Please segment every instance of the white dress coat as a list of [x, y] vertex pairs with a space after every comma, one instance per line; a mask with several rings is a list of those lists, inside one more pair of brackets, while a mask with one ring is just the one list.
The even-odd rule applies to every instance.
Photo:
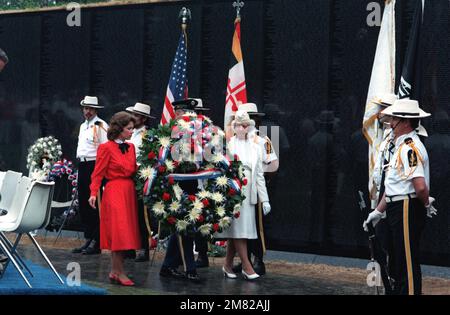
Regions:
[[262, 153], [260, 147], [251, 140], [240, 140], [233, 136], [228, 143], [228, 150], [232, 155], [237, 154], [245, 169], [244, 174], [248, 181], [247, 185], [242, 187], [245, 198], [242, 204], [239, 218], [233, 220], [230, 227], [221, 233], [216, 234], [215, 237], [220, 238], [247, 239], [257, 239], [257, 233], [255, 211], [255, 206], [258, 201], [264, 202], [269, 200], [264, 177], [262, 162]]

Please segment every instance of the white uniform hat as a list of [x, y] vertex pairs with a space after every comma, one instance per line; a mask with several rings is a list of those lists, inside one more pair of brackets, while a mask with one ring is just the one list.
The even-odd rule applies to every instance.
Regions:
[[94, 96], [85, 96], [83, 100], [80, 103], [81, 106], [85, 107], [100, 108], [104, 108], [104, 106], [98, 104], [98, 98]]
[[393, 105], [388, 107], [381, 112], [383, 114], [396, 117], [416, 119], [423, 118], [431, 116], [431, 114], [424, 111], [420, 109], [419, 104], [416, 100], [404, 99], [396, 100]]
[[258, 112], [258, 109], [256, 104], [254, 103], [243, 103], [238, 106], [238, 110], [247, 112], [250, 115], [261, 116], [265, 116], [265, 113], [262, 113]]
[[376, 98], [373, 102], [373, 103], [386, 107], [393, 105], [398, 99], [397, 95], [389, 93], [387, 94], [383, 94], [379, 97]]
[[145, 104], [137, 102], [133, 107], [128, 107], [127, 106], [126, 111], [140, 115], [151, 118], [155, 118], [155, 117], [150, 115], [151, 111], [151, 109], [150, 105]]

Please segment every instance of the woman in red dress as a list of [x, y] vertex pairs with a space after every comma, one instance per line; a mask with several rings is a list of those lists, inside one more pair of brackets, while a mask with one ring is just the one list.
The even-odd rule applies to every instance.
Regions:
[[96, 197], [101, 185], [102, 180], [106, 177], [107, 183], [103, 192], [101, 203], [100, 224], [100, 249], [109, 249], [112, 253], [112, 267], [109, 276], [111, 282], [129, 286], [135, 285], [124, 273], [124, 251], [140, 249], [140, 241], [137, 211], [137, 200], [135, 186], [132, 176], [137, 172], [136, 158], [134, 145], [124, 141], [131, 138], [134, 127], [134, 118], [126, 112], [118, 112], [111, 119], [107, 135], [109, 141], [99, 146], [95, 168], [91, 177], [90, 194], [89, 202], [91, 207], [95, 207]]

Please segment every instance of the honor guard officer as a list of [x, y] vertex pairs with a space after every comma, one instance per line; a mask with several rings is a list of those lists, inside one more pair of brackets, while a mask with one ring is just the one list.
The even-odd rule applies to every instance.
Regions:
[[[176, 233], [173, 233], [169, 239], [165, 257], [159, 273], [161, 277], [184, 278], [193, 282], [201, 282], [201, 280], [197, 273], [193, 250], [194, 242], [194, 238], [187, 236], [180, 236]], [[175, 112], [175, 119], [179, 119], [184, 114], [188, 112], [194, 112], [195, 107], [202, 101], [199, 99], [188, 98], [183, 100], [173, 102], [172, 104]], [[196, 194], [199, 182], [191, 180], [186, 180], [178, 183], [181, 188], [188, 194]], [[180, 265], [184, 265], [185, 272], [184, 274], [177, 270]], [[180, 249], [180, 241], [182, 247]]]
[[80, 103], [85, 121], [81, 124], [79, 133], [77, 151], [77, 159], [79, 160], [78, 179], [78, 196], [79, 208], [86, 241], [84, 245], [71, 251], [74, 253], [82, 253], [88, 255], [101, 253], [99, 245], [99, 210], [100, 198], [96, 198], [98, 203], [96, 209], [92, 209], [88, 202], [90, 195], [90, 191], [91, 175], [94, 170], [98, 146], [103, 143], [107, 142], [107, 132], [108, 126], [106, 122], [97, 116], [97, 111], [105, 106], [98, 104], [98, 98], [94, 96], [86, 96]]
[[437, 210], [433, 206], [434, 198], [429, 196], [429, 161], [427, 152], [415, 130], [419, 125], [420, 119], [431, 115], [420, 109], [417, 101], [406, 99], [402, 99], [397, 101], [392, 105], [381, 112], [390, 117], [390, 124], [393, 134], [394, 152], [386, 169], [385, 186], [385, 191], [375, 210], [370, 213], [363, 226], [367, 231], [367, 224], [371, 223], [375, 226], [382, 217], [386, 216], [393, 242], [393, 260], [395, 277], [394, 294], [422, 294], [422, 281], [419, 257], [420, 245], [420, 238], [425, 225], [426, 216], [431, 217], [437, 214]]
[[[136, 103], [134, 106], [126, 108], [126, 111], [131, 113], [134, 117], [136, 121], [134, 130], [130, 140], [134, 145], [136, 153], [137, 162], [140, 155], [140, 147], [142, 144], [142, 140], [146, 133], [150, 119], [155, 119], [155, 117], [151, 115], [151, 106], [141, 103]], [[149, 237], [151, 237], [151, 232], [152, 228], [150, 225], [150, 216], [144, 204], [142, 199], [138, 199], [138, 219], [140, 231], [142, 248], [136, 252], [135, 262], [144, 262], [149, 260]]]
[[[279, 160], [274, 150], [270, 139], [266, 136], [262, 137], [258, 134], [261, 121], [260, 122], [261, 117], [265, 116], [265, 113], [259, 112], [256, 104], [252, 103], [246, 103], [239, 105], [239, 109], [248, 113], [251, 119], [255, 121], [256, 124], [255, 129], [249, 132], [249, 138], [261, 147], [263, 159], [263, 169], [266, 176], [269, 174], [274, 174], [277, 170], [279, 166]], [[253, 267], [256, 273], [260, 275], [265, 275], [265, 265], [263, 261], [263, 257], [265, 252], [265, 243], [263, 221], [263, 216], [266, 216], [270, 211], [270, 207], [265, 209], [262, 208], [261, 203], [258, 202], [258, 205], [255, 210], [256, 221], [258, 225], [257, 232], [258, 239], [248, 239], [248, 252], [250, 262], [251, 260], [251, 255], [254, 255]], [[241, 264], [233, 268], [234, 272], [241, 272]]]
[[[195, 248], [198, 253], [197, 259], [195, 263], [196, 263], [196, 268], [200, 268], [209, 267], [208, 250], [208, 242], [206, 238], [204, 237], [199, 233], [195, 236]], [[197, 114], [203, 114], [211, 109], [204, 107], [203, 108], [203, 103], [201, 99], [196, 99], [197, 103], [194, 108], [194, 112]], [[202, 184], [200, 180], [198, 185], [202, 186]]]

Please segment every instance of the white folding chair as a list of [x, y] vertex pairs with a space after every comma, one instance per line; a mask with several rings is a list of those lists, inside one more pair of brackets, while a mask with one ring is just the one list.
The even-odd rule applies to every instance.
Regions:
[[8, 171], [4, 173], [3, 179], [0, 191], [1, 200], [0, 201], [0, 209], [6, 209], [6, 210], [11, 206], [13, 199], [15, 195], [16, 189], [19, 182], [21, 180], [22, 174], [14, 171], [8, 170]]
[[[54, 182], [43, 182], [33, 181], [29, 187], [29, 192], [25, 197], [17, 220], [8, 222], [0, 221], [0, 231], [7, 232], [13, 232], [18, 234], [17, 238], [8, 256], [11, 258], [17, 255], [16, 249], [23, 235], [26, 234], [30, 239], [58, 279], [63, 284], [65, 284], [38, 243], [30, 232], [47, 226], [50, 219], [51, 203], [53, 196], [54, 186]], [[13, 258], [11, 261], [22, 276], [20, 268], [15, 264]], [[8, 264], [6, 264], [5, 269], [7, 268]], [[25, 282], [29, 285], [28, 281]]]

